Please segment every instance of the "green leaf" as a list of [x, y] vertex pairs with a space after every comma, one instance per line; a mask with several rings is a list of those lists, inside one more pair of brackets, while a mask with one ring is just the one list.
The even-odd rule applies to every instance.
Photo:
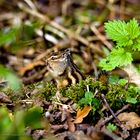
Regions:
[[108, 60], [109, 58], [108, 57], [106, 58], [101, 60], [99, 64], [100, 67], [102, 67], [102, 70], [110, 71], [114, 69], [116, 67], [109, 64], [108, 63], [109, 61]]
[[91, 92], [86, 92], [85, 94], [85, 98], [88, 99], [92, 99], [93, 95], [93, 93]]
[[131, 85], [128, 87], [128, 91], [132, 93], [136, 93], [140, 95], [140, 87], [134, 86], [135, 85]]
[[14, 90], [19, 90], [21, 87], [21, 83], [17, 76], [16, 75], [11, 72], [13, 71], [11, 71], [3, 66], [4, 65], [0, 65], [0, 77], [5, 78], [7, 81], [10, 87]]
[[126, 23], [125, 21], [117, 20], [110, 21], [106, 23], [105, 24], [105, 30], [108, 36], [114, 41], [116, 41], [116, 46], [107, 57], [100, 62], [99, 65], [100, 66], [105, 70], [110, 71], [108, 70], [113, 70], [114, 68], [124, 66], [131, 63], [133, 59], [132, 58], [132, 54], [136, 51], [140, 51], [140, 27], [137, 21], [138, 20], [133, 19]]
[[11, 123], [10, 117], [9, 117], [8, 113], [8, 109], [4, 107], [1, 107], [0, 110], [0, 132], [3, 133], [1, 132], [8, 128]]
[[100, 104], [99, 100], [95, 98], [94, 99], [93, 97], [92, 102], [93, 107], [98, 108]]
[[138, 38], [139, 34], [140, 36], [140, 28], [138, 22], [134, 19], [130, 20], [130, 21], [126, 23], [126, 22], [120, 20], [116, 20], [110, 21], [106, 23], [105, 24], [105, 30], [110, 39], [112, 39], [112, 40], [117, 42], [117, 47], [124, 46], [130, 46], [134, 44], [135, 42], [134, 38], [135, 39]]
[[34, 22], [30, 22], [22, 25], [21, 29], [22, 35], [22, 40], [24, 41], [28, 41], [32, 39], [34, 37], [35, 33], [35, 29], [39, 28], [41, 25], [39, 22], [40, 21], [36, 21]]
[[82, 105], [91, 105], [93, 96], [93, 93], [91, 92], [86, 92], [85, 95], [85, 97], [80, 100], [79, 99], [79, 104]]
[[17, 37], [19, 32], [19, 28], [13, 28], [11, 29], [5, 29], [0, 31], [0, 45], [9, 44], [16, 40]]
[[136, 50], [140, 51], [140, 35], [135, 41], [132, 47], [133, 52], [134, 51], [138, 51]]
[[85, 98], [81, 98], [83, 99], [80, 99], [78, 103], [80, 106], [89, 104], [88, 100]]
[[128, 97], [127, 96], [126, 102], [134, 104], [138, 103], [137, 102], [136, 98]]
[[117, 84], [119, 80], [119, 76], [115, 75], [110, 75], [109, 78], [109, 83], [113, 84]]
[[118, 44], [118, 46], [126, 46], [130, 40], [129, 36], [128, 38], [128, 33], [126, 29], [127, 24], [123, 21], [119, 20], [112, 20], [114, 21], [110, 21], [106, 23], [105, 24], [105, 30], [110, 39], [112, 39], [112, 40], [117, 42]]
[[[29, 140], [33, 139], [29, 136], [27, 134], [25, 130], [26, 130], [24, 119], [26, 115], [27, 115], [25, 111], [23, 110], [12, 112], [12, 117], [10, 117], [11, 115], [9, 114], [11, 114], [6, 107], [0, 107], [0, 135], [1, 140], [22, 140], [20, 139], [25, 140]], [[33, 121], [34, 119], [35, 115], [34, 117], [33, 115]], [[36, 122], [34, 123], [38, 123], [40, 122]], [[29, 117], [31, 116], [26, 116]]]
[[25, 118], [25, 124], [28, 125], [29, 125], [33, 128], [42, 128], [43, 126], [41, 123], [41, 119], [43, 111], [43, 108], [38, 106], [35, 106], [31, 108], [26, 112], [25, 116], [24, 120]]
[[135, 20], [134, 18], [128, 22], [126, 26], [126, 29], [129, 34], [130, 38], [133, 39], [137, 38], [140, 34], [140, 28], [138, 23], [137, 20]]
[[110, 64], [117, 66], [121, 66], [126, 65], [131, 63], [133, 59], [132, 60], [132, 56], [131, 53], [130, 53], [126, 51], [122, 48], [118, 48], [120, 49], [113, 49], [110, 56]]
[[106, 70], [108, 71], [112, 70], [117, 67], [123, 66], [131, 63], [133, 59], [132, 58], [132, 54], [128, 52], [126, 52], [123, 48], [119, 48], [117, 49], [113, 49], [109, 56], [105, 59], [102, 60], [99, 65], [100, 66], [104, 69], [102, 70]]
[[110, 132], [111, 130], [111, 132], [116, 130], [117, 128], [117, 126], [111, 123], [108, 123], [107, 128]]
[[119, 84], [123, 86], [125, 86], [128, 82], [129, 81], [125, 79], [121, 79], [118, 81], [118, 85]]

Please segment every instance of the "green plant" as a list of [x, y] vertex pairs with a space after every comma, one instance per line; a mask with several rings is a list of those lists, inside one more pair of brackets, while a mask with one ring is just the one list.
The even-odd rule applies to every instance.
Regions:
[[106, 95], [106, 98], [109, 103], [110, 107], [115, 110], [122, 107], [124, 104], [128, 104], [128, 103], [132, 105], [138, 104], [140, 101], [140, 88], [133, 85], [128, 85], [128, 88], [126, 88], [123, 86], [119, 84], [109, 84], [108, 87], [108, 91]]
[[13, 113], [10, 113], [8, 109], [5, 107], [0, 107], [0, 134], [1, 140], [32, 140], [31, 136], [27, 135], [26, 132], [26, 128], [29, 127], [33, 129], [37, 129], [44, 128], [45, 126], [45, 122], [42, 118], [43, 109], [40, 107], [35, 107], [35, 106], [31, 108], [30, 109], [25, 111], [26, 110], [17, 111]]
[[1, 46], [6, 44], [10, 44], [15, 41], [16, 41], [16, 39], [19, 34], [19, 27], [15, 28], [16, 27], [12, 28], [8, 28], [1, 30], [0, 31], [0, 44]]
[[79, 104], [82, 105], [91, 105], [92, 104], [93, 94], [92, 92], [86, 92], [84, 97], [79, 100]]
[[11, 88], [13, 89], [11, 90], [19, 90], [21, 87], [21, 83], [18, 77], [11, 71], [7, 68], [0, 64], [0, 77], [5, 79], [8, 83], [10, 87]]
[[126, 102], [133, 104], [136, 104], [137, 102], [136, 98], [133, 98], [129, 96], [126, 98]]
[[104, 59], [100, 62], [99, 66], [101, 66], [103, 70], [109, 71], [114, 69], [117, 67], [125, 66], [126, 65], [131, 64], [133, 59], [133, 55], [136, 51], [140, 51], [140, 27], [138, 23], [135, 19], [132, 19], [128, 22], [123, 21], [119, 20], [116, 20], [110, 21], [106, 23], [105, 24], [105, 30], [109, 38], [116, 42], [116, 44], [109, 55]]
[[118, 84], [122, 85], [120, 86], [125, 86], [128, 82], [128, 80], [124, 79], [120, 79], [118, 82]]
[[128, 87], [128, 91], [131, 93], [137, 94], [135, 95], [127, 94], [130, 95], [126, 97], [126, 102], [133, 104], [135, 104], [139, 102], [140, 96], [140, 88], [132, 85]]
[[94, 94], [95, 90], [95, 89], [104, 90], [106, 89], [106, 86], [105, 86], [99, 81], [92, 80], [94, 79], [92, 77], [88, 77], [84, 80], [81, 80], [80, 82], [76, 84], [72, 84], [71, 86], [61, 89], [60, 93], [64, 96], [68, 97], [68, 98], [73, 100], [75, 103], [79, 102], [80, 99], [84, 97], [87, 90], [87, 84], [89, 87], [90, 92], [93, 92]]
[[125, 86], [128, 82], [128, 80], [122, 78], [118, 78], [120, 77], [116, 75], [110, 75], [109, 79], [109, 83], [112, 84], [118, 84], [122, 86]]
[[88, 105], [93, 106], [93, 110], [95, 111], [99, 106], [99, 104], [100, 104], [98, 99], [96, 98], [94, 98], [93, 93], [89, 91], [87, 91], [86, 93], [85, 91], [85, 96], [79, 100], [78, 105], [81, 106]]
[[110, 132], [111, 130], [111, 132], [116, 130], [117, 128], [117, 126], [111, 123], [108, 123], [107, 128]]
[[9, 27], [7, 27], [0, 29], [0, 47], [2, 47], [6, 45], [6, 46], [8, 45], [11, 47], [7, 48], [7, 49], [13, 53], [15, 53], [22, 48], [29, 46], [35, 47], [34, 46], [35, 42], [36, 41], [32, 39], [35, 35], [35, 30], [41, 26], [41, 25], [38, 21], [34, 21], [34, 22], [25, 23], [16, 25]]

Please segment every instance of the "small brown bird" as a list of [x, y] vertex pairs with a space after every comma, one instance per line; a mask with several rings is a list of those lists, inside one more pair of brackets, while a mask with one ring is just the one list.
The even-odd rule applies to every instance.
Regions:
[[64, 87], [71, 84], [75, 84], [84, 78], [82, 74], [73, 61], [71, 56], [70, 49], [66, 49], [64, 52], [58, 55], [54, 55], [47, 59], [47, 67], [49, 74], [53, 80], [54, 79], [56, 81], [58, 89], [59, 88]]

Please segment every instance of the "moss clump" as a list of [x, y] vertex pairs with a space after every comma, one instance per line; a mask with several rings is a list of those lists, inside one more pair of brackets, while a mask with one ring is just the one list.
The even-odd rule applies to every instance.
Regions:
[[57, 90], [56, 85], [52, 82], [50, 82], [42, 81], [41, 85], [38, 86], [39, 91], [37, 92], [41, 95], [45, 95], [44, 96], [47, 101], [51, 100], [52, 97], [55, 96]]
[[45, 98], [45, 100], [49, 101], [56, 93], [56, 91], [57, 89], [55, 84], [51, 82], [41, 81], [42, 82], [38, 82], [34, 84], [30, 85], [27, 85], [29, 86], [25, 88], [26, 93], [31, 93], [31, 98], [41, 97]]
[[[108, 91], [106, 95], [107, 101], [109, 102], [110, 106], [117, 109], [122, 107], [123, 105], [127, 103], [127, 100], [130, 96], [130, 98], [135, 98], [138, 104], [139, 101], [140, 103], [140, 92], [137, 87], [131, 86], [128, 87], [128, 89], [124, 89], [126, 88], [120, 85], [114, 84], [109, 84], [108, 89]], [[134, 103], [130, 103], [128, 104], [132, 104]]]
[[108, 91], [106, 95], [106, 98], [110, 106], [114, 108], [118, 108], [122, 107], [123, 103], [124, 104], [125, 99], [124, 95], [125, 97], [126, 91], [126, 90], [120, 86], [119, 85], [115, 85], [111, 84], [108, 86]]
[[[83, 98], [87, 90], [87, 86], [89, 87], [89, 91], [95, 93], [96, 88], [98, 92], [94, 98], [98, 98], [97, 99], [101, 98], [100, 95], [100, 93], [102, 93], [106, 95], [106, 98], [109, 104], [113, 109], [117, 109], [122, 107], [124, 105], [128, 103], [127, 101], [128, 97], [135, 98], [138, 104], [139, 101], [140, 103], [140, 91], [137, 87], [131, 86], [130, 85], [127, 89], [123, 86], [116, 84], [105, 84], [100, 81], [96, 81], [92, 79], [94, 78], [88, 77], [84, 80], [82, 80], [78, 83], [74, 85], [72, 85], [68, 87], [62, 88], [60, 92], [61, 92], [62, 95], [68, 97], [68, 98], [73, 100], [76, 104], [82, 98]], [[134, 104], [130, 102], [129, 102], [129, 104]]]
[[74, 100], [72, 101], [77, 102], [84, 96], [86, 89], [86, 87], [82, 85], [81, 86], [79, 82], [78, 84], [74, 85], [71, 85], [70, 87], [63, 89], [61, 89], [61, 94], [64, 96], [69, 97], [67, 98]]
[[[60, 93], [64, 96], [65, 96], [72, 100], [76, 103], [78, 103], [81, 98], [84, 98], [85, 94], [88, 90], [94, 94], [97, 89], [98, 92], [94, 98], [96, 99], [100, 99], [100, 93], [102, 93], [106, 95], [106, 98], [109, 104], [112, 109], [116, 109], [120, 108], [124, 105], [128, 103], [127, 99], [129, 98], [127, 97], [134, 98], [135, 98], [138, 104], [140, 101], [140, 91], [137, 87], [131, 86], [129, 86], [126, 90], [125, 87], [117, 84], [105, 84], [102, 82], [97, 80], [96, 82], [92, 77], [88, 77], [84, 80], [82, 80], [78, 83], [74, 85], [69, 85], [71, 86], [60, 89]], [[55, 84], [51, 82], [42, 81], [33, 85], [27, 88], [29, 89], [24, 91], [28, 92], [33, 93], [33, 90], [37, 90], [37, 94], [32, 97], [44, 96], [42, 97], [46, 99], [44, 100], [50, 101], [53, 96], [55, 96], [56, 93], [58, 89], [57, 88]], [[130, 101], [129, 104], [131, 104]]]
[[54, 96], [55, 96], [57, 89], [55, 85], [51, 82], [52, 83], [46, 83], [44, 87], [44, 92], [42, 92], [44, 95], [47, 101], [49, 100]]
[[87, 87], [89, 87], [89, 90], [94, 93], [95, 91], [95, 89], [99, 89], [102, 90], [106, 89], [106, 87], [102, 85], [102, 83], [98, 81], [93, 80], [93, 78], [89, 77], [88, 77], [84, 80], [82, 80], [78, 83], [74, 85], [72, 85], [66, 88], [61, 89], [61, 93], [62, 95], [67, 97], [71, 99], [75, 102], [77, 103], [80, 99], [84, 97], [86, 90], [87, 92]]

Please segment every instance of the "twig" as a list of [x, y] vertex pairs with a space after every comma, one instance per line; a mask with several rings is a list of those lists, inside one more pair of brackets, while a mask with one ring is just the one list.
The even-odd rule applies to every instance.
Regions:
[[24, 0], [32, 10], [37, 10], [36, 7], [31, 0]]
[[113, 117], [115, 118], [119, 125], [127, 136], [129, 135], [129, 133], [122, 123], [120, 121], [116, 116], [113, 111], [110, 107], [106, 99], [104, 94], [101, 94], [101, 95], [103, 99], [103, 100], [110, 111]]
[[29, 8], [24, 4], [20, 2], [18, 4], [19, 8], [28, 13], [40, 19], [41, 19], [41, 21], [49, 24], [55, 28], [59, 29], [60, 30], [66, 34], [67, 34], [69, 38], [73, 38], [79, 41], [85, 45], [93, 49], [94, 49], [94, 51], [100, 54], [101, 55], [102, 55], [102, 51], [98, 48], [93, 45], [94, 44], [90, 42], [86, 39], [78, 34], [77, 34], [74, 32], [70, 30], [69, 30], [55, 22], [56, 21], [51, 21], [45, 14], [45, 16], [37, 11], [35, 10], [33, 10]]
[[106, 99], [104, 94], [101, 94], [102, 97], [104, 102], [105, 102], [105, 103], [107, 107], [110, 111], [112, 115], [116, 120], [121, 127], [122, 124], [118, 118], [116, 116], [113, 111], [110, 107]]
[[93, 23], [90, 27], [91, 29], [97, 37], [98, 38], [99, 38], [102, 43], [106, 46], [107, 46], [110, 51], [112, 48], [111, 42], [110, 44], [106, 39], [98, 30]]
[[[113, 119], [113, 115], [111, 115], [105, 119], [101, 121], [98, 122], [100, 123], [97, 123], [96, 127], [100, 129], [100, 128], [106, 124], [108, 122]], [[116, 117], [118, 115], [129, 107], [131, 105], [127, 104], [129, 105], [126, 105], [115, 113]]]
[[125, 0], [121, 0], [120, 7], [120, 19], [124, 19], [125, 15], [124, 17], [125, 5]]

